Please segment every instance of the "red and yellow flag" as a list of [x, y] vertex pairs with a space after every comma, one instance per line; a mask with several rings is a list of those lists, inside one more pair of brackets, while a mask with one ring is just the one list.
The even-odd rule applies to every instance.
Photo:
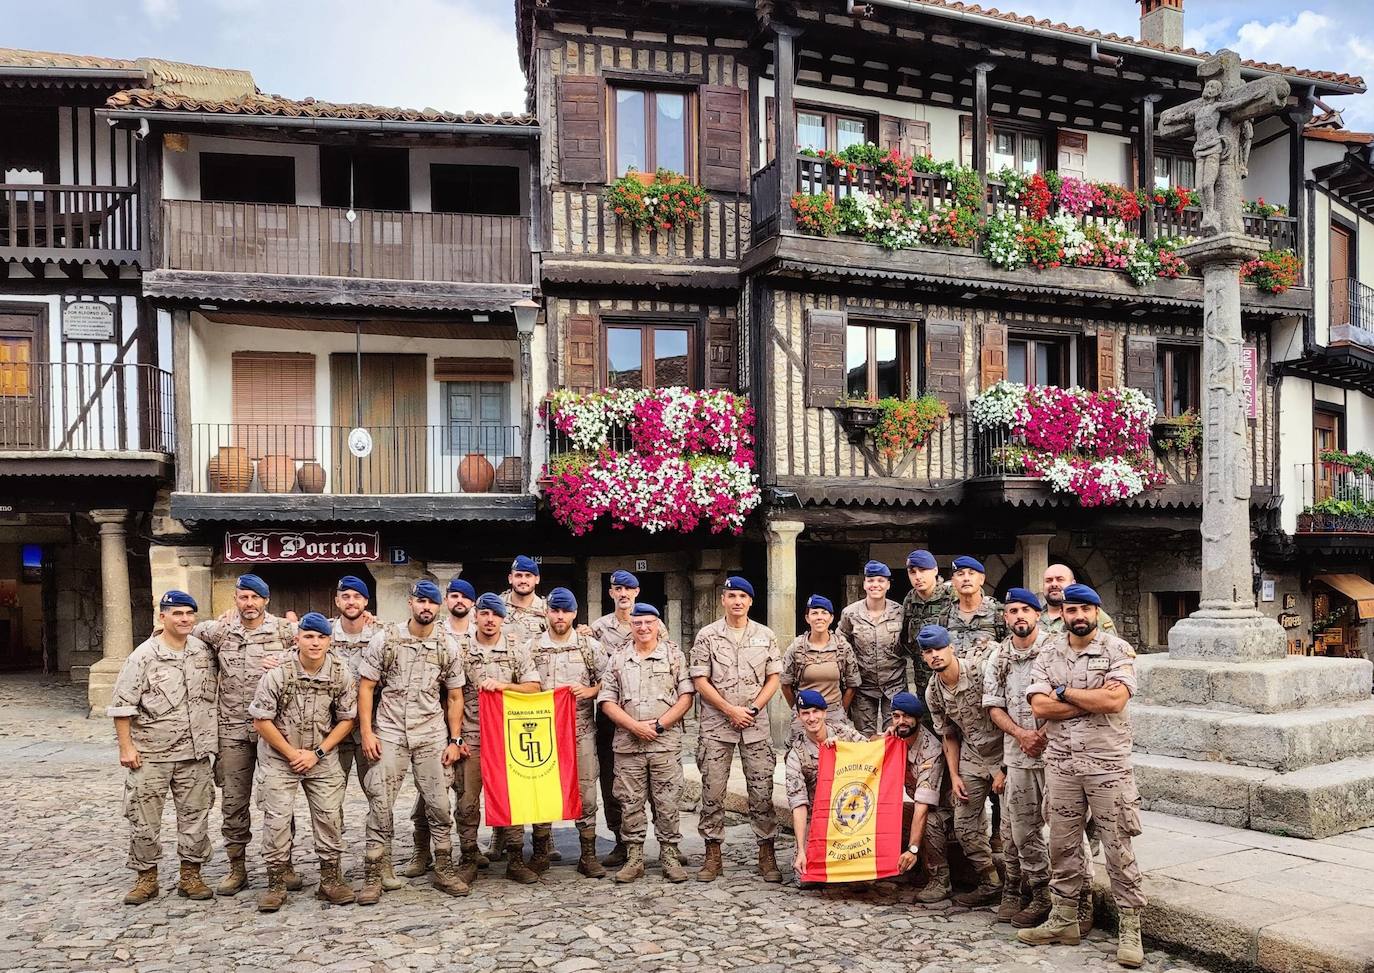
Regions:
[[838, 742], [834, 748], [822, 747], [819, 756], [817, 781], [808, 829], [805, 872], [801, 880], [809, 882], [836, 882], [869, 881], [897, 874], [902, 847], [903, 797], [907, 742], [892, 735], [873, 742]]
[[567, 686], [536, 693], [505, 692], [479, 692], [479, 706], [481, 770], [488, 825], [496, 827], [574, 819], [582, 815], [576, 756], [576, 700]]

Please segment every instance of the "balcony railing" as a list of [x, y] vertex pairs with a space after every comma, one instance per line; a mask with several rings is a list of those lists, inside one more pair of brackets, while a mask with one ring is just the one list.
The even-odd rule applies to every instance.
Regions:
[[[1004, 429], [980, 430], [974, 441], [974, 475], [985, 477], [1015, 477], [1024, 476], [1018, 456], [1025, 442]], [[1173, 447], [1167, 440], [1158, 440], [1151, 452], [1153, 468], [1165, 476], [1165, 485], [1173, 486], [1198, 484], [1201, 480], [1201, 455], [1199, 451]], [[1252, 483], [1263, 486], [1268, 479], [1259, 467], [1252, 468]]]
[[532, 275], [528, 217], [440, 213], [356, 210], [352, 222], [344, 208], [183, 200], [163, 202], [164, 235], [162, 265], [169, 270], [421, 281], [530, 284]]
[[1374, 351], [1374, 289], [1352, 278], [1341, 278], [1330, 281], [1330, 302], [1329, 306], [1330, 344], [1350, 344]]
[[112, 187], [36, 184], [0, 184], [0, 259], [131, 260], [140, 248], [137, 187]]
[[193, 423], [189, 493], [232, 493], [362, 495], [518, 493], [524, 492], [526, 462], [518, 426], [422, 425], [366, 426], [372, 442], [364, 457], [355, 454], [349, 426], [280, 424]]
[[47, 452], [172, 452], [174, 427], [172, 374], [150, 365], [43, 362], [0, 362], [0, 450]]
[[1338, 462], [1321, 461], [1296, 466], [1301, 484], [1302, 512], [1298, 515], [1297, 534], [1337, 533], [1342, 534], [1374, 534], [1374, 476]]

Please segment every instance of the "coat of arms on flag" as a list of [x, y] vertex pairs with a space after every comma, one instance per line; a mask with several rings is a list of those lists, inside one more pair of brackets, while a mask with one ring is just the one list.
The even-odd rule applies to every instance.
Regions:
[[806, 869], [800, 880], [811, 882], [869, 881], [897, 874], [902, 847], [903, 795], [906, 755], [906, 741], [890, 735], [874, 742], [842, 742], [820, 749], [816, 787], [806, 839]]
[[578, 818], [582, 812], [576, 757], [576, 702], [569, 687], [529, 694], [514, 692], [479, 692], [480, 752], [481, 770], [488, 825], [498, 827]]

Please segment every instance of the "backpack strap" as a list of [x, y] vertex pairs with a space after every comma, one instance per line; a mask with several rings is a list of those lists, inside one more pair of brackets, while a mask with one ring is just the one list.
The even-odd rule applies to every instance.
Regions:
[[576, 639], [576, 643], [586, 670], [589, 685], [595, 679], [594, 664], [594, 653], [591, 649], [588, 638], [578, 632]]

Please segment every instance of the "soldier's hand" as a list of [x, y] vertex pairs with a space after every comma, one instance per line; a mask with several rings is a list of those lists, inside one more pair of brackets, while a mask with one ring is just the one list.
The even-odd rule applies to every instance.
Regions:
[[658, 734], [655, 729], [653, 721], [649, 722], [637, 721], [632, 726], [632, 731], [638, 738], [647, 742], [651, 742], [657, 740]]
[[495, 679], [489, 678], [482, 681], [479, 685], [479, 690], [489, 692], [499, 692], [503, 690], [506, 684]]
[[834, 749], [838, 741], [836, 737], [832, 736], [828, 736], [821, 744], [822, 747], [829, 749]]
[[458, 747], [459, 757], [458, 759], [463, 760], [471, 758], [472, 754], [471, 747], [465, 743]]
[[918, 856], [908, 851], [904, 851], [899, 858], [899, 871], [904, 872], [908, 871], [915, 866]]
[[374, 761], [379, 760], [381, 756], [381, 750], [380, 741], [374, 732], [364, 730], [361, 735], [361, 741], [363, 753], [369, 760]]
[[262, 670], [267, 671], [278, 668], [281, 664], [279, 657], [275, 654], [266, 654], [262, 660]]
[[576, 628], [577, 633], [585, 637], [593, 637], [594, 633], [590, 625], [584, 623], [578, 625]]
[[727, 716], [732, 725], [738, 729], [745, 729], [753, 726], [755, 722], [755, 718], [745, 707], [739, 706], [731, 706], [727, 712]]
[[961, 777], [956, 775], [951, 775], [951, 786], [952, 792], [956, 799], [962, 803], [967, 803], [969, 800], [969, 795], [966, 787]]
[[461, 753], [460, 749], [456, 744], [449, 743], [442, 754], [441, 762], [444, 767], [449, 767], [458, 761], [461, 757]]
[[299, 618], [294, 610], [287, 610], [283, 616], [284, 620], [293, 624], [299, 622]]
[[1000, 771], [994, 775], [992, 785], [992, 793], [999, 795], [1004, 794], [1006, 783], [1006, 774]]
[[377, 620], [375, 615], [368, 610], [365, 610], [360, 617], [365, 627], [366, 626], [373, 625]]
[[595, 699], [600, 691], [592, 687], [578, 685], [571, 687], [572, 694], [579, 700], [586, 700]]
[[797, 846], [793, 864], [795, 872], [799, 880], [806, 870], [807, 860], [804, 842], [799, 842]]
[[289, 762], [290, 769], [299, 774], [303, 774], [309, 771], [318, 763], [318, 759], [312, 750], [298, 749], [295, 754]]
[[137, 748], [132, 746], [127, 747], [121, 746], [119, 749], [120, 764], [124, 767], [135, 771], [141, 767], [141, 755]]

